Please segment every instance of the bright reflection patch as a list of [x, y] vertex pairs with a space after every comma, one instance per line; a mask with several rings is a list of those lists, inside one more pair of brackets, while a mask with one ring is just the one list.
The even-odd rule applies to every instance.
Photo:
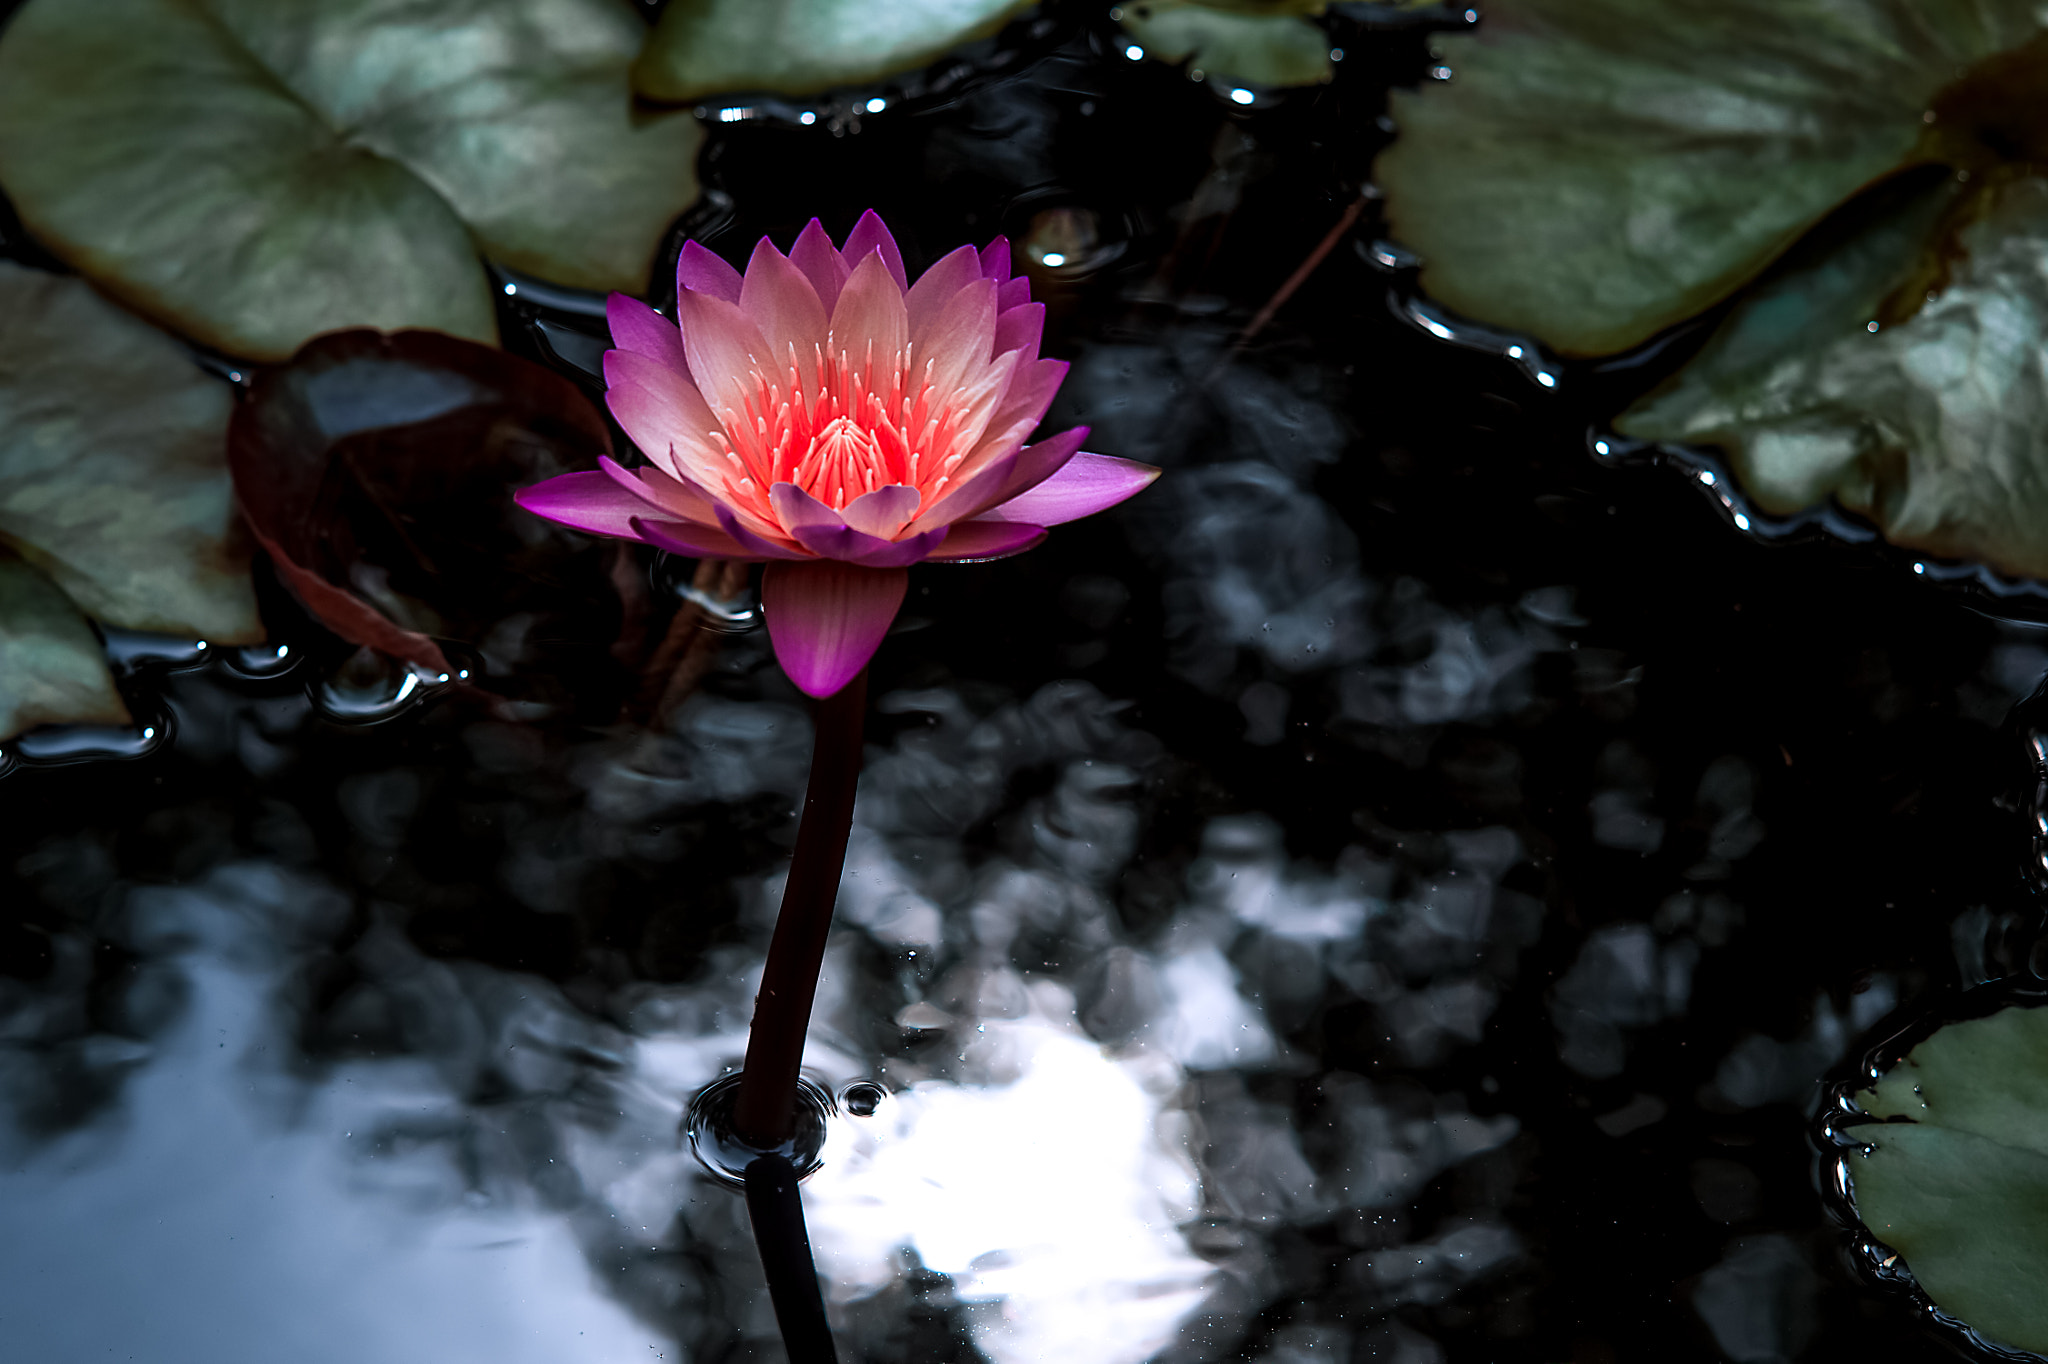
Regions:
[[1039, 986], [1039, 1017], [984, 1022], [964, 1051], [968, 1071], [988, 1077], [982, 1085], [926, 1080], [884, 1101], [870, 1119], [842, 1118], [827, 1143], [825, 1167], [804, 1186], [807, 1217], [815, 1253], [835, 1300], [848, 1301], [878, 1293], [900, 1274], [899, 1248], [910, 1248], [926, 1268], [950, 1275], [969, 1310], [976, 1346], [996, 1364], [1143, 1364], [1205, 1300], [1211, 1267], [1191, 1253], [1177, 1227], [1200, 1211], [1200, 1185], [1165, 1105], [1182, 1076], [1164, 1059], [1122, 1061], [1046, 1015], [1064, 1016], [1071, 1005], [1055, 987]]

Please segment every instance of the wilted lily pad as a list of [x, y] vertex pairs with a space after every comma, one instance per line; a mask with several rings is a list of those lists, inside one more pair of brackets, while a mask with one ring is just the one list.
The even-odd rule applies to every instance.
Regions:
[[691, 119], [635, 117], [625, 76], [646, 29], [622, 0], [458, 0], [426, 6], [399, 0], [29, 0], [0, 36], [0, 178], [27, 227], [55, 253], [142, 313], [235, 356], [280, 360], [315, 333], [352, 326], [428, 327], [485, 341], [496, 339], [490, 288], [478, 251], [544, 279], [588, 288], [644, 289], [661, 234], [697, 194], [692, 161], [701, 135]]
[[1854, 1128], [1871, 1150], [1850, 1156], [1856, 1209], [1870, 1233], [1899, 1253], [1933, 1302], [1989, 1339], [2048, 1353], [2048, 1193], [2048, 1009], [2009, 1008], [1989, 1017], [1948, 1025], [1919, 1045], [1858, 1102], [1874, 1116], [1909, 1120]]
[[866, 0], [671, 0], [633, 71], [634, 90], [652, 100], [681, 103], [717, 94], [768, 92], [802, 96], [867, 82], [929, 64], [952, 48], [993, 33], [1034, 0], [893, 0], [885, 5]]
[[1534, 335], [1567, 354], [1600, 354], [1624, 349], [1710, 306], [1753, 278], [1824, 217], [1871, 183], [1914, 164], [1981, 164], [2040, 135], [2037, 73], [2009, 69], [2037, 59], [2042, 20], [2034, 0], [1988, 0], [1975, 4], [1865, 0], [1494, 0], [1476, 33], [1438, 38], [1451, 80], [1392, 100], [1400, 134], [1375, 168], [1393, 235], [1423, 256], [1422, 286], [1435, 298], [1468, 317]]
[[1275, 87], [1310, 85], [1328, 81], [1333, 73], [1329, 35], [1308, 17], [1327, 7], [1319, 0], [1276, 0], [1272, 3], [1218, 3], [1214, 0], [1137, 0], [1119, 7], [1120, 24], [1150, 56], [1172, 63], [1185, 62], [1211, 79]]
[[338, 635], [436, 673], [454, 671], [435, 638], [465, 640], [499, 663], [524, 650], [535, 628], [554, 637], [614, 633], [616, 608], [601, 546], [525, 513], [511, 500], [514, 490], [560, 473], [592, 468], [611, 448], [604, 421], [574, 384], [546, 369], [496, 350], [435, 333], [350, 331], [317, 338], [286, 365], [263, 373], [233, 417], [228, 445], [236, 489], [247, 518], [286, 584], [309, 610]]
[[0, 554], [0, 741], [44, 723], [127, 725], [130, 715], [115, 689], [98, 636], [63, 593], [39, 571], [20, 560]]
[[[1742, 485], [1763, 509], [1784, 515], [1832, 498], [1876, 523], [1889, 541], [1943, 556], [1983, 562], [2011, 574], [2048, 578], [2048, 374], [2040, 360], [2048, 350], [2048, 180], [2010, 180], [1976, 196], [1946, 178], [1887, 210], [1827, 257], [1783, 275], [1745, 298], [1699, 356], [1676, 379], [1616, 423], [1630, 436], [1726, 447]], [[1925, 257], [1942, 224], [1958, 217], [1952, 265], [1937, 275]]]
[[203, 373], [173, 340], [104, 300], [82, 281], [0, 263], [0, 539], [43, 571], [86, 615], [126, 628], [200, 636], [217, 643], [250, 643], [263, 638], [248, 575], [248, 549], [235, 518], [223, 444], [232, 400], [228, 385]]

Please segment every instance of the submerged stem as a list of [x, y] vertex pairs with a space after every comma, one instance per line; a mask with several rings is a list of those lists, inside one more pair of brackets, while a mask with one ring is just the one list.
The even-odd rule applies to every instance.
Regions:
[[789, 1139], [793, 1131], [798, 1079], [804, 1043], [844, 861], [861, 761], [867, 675], [864, 669], [844, 689], [817, 703], [813, 760], [794, 854], [755, 1009], [733, 1122], [737, 1136], [758, 1150], [773, 1150]]

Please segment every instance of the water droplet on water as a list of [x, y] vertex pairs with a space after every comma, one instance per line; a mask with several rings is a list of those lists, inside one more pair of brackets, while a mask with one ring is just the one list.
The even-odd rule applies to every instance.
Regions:
[[328, 677], [308, 686], [308, 698], [323, 717], [340, 723], [358, 725], [378, 724], [404, 714], [444, 688], [445, 675], [424, 673], [366, 647], [352, 655]]
[[209, 657], [210, 647], [207, 641], [178, 636], [106, 627], [101, 628], [107, 660], [117, 670], [131, 670], [145, 664], [165, 665], [173, 671], [200, 666]]
[[286, 644], [230, 648], [219, 651], [221, 666], [234, 676], [252, 680], [273, 680], [287, 675], [303, 662], [306, 655]]
[[742, 1140], [732, 1128], [732, 1113], [738, 1099], [741, 1076], [737, 1071], [712, 1083], [691, 1098], [680, 1130], [695, 1157], [715, 1181], [733, 1188], [743, 1188], [746, 1167], [764, 1153], [785, 1156], [801, 1180], [820, 1168], [828, 1121], [837, 1111], [830, 1093], [806, 1078], [799, 1079], [795, 1133], [789, 1141], [767, 1151]]
[[54, 766], [104, 760], [130, 760], [147, 756], [168, 744], [174, 735], [173, 725], [167, 716], [141, 723], [134, 727], [72, 725], [46, 726], [28, 731], [9, 744], [7, 749], [25, 765]]
[[863, 1118], [873, 1116], [888, 1095], [883, 1087], [871, 1081], [857, 1081], [846, 1086], [841, 1092], [840, 1103], [850, 1115]]

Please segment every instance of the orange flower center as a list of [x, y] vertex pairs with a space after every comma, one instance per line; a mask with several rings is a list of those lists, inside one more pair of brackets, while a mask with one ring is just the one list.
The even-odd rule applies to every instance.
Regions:
[[912, 381], [910, 348], [894, 355], [876, 356], [871, 345], [858, 363], [843, 349], [833, 359], [830, 339], [813, 353], [816, 384], [807, 385], [793, 345], [788, 352], [787, 374], [771, 378], [764, 368], [757, 368], [740, 407], [716, 411], [724, 431], [711, 433], [729, 464], [725, 493], [772, 523], [778, 522], [767, 495], [774, 483], [789, 482], [836, 510], [875, 489], [899, 483], [920, 491], [920, 512], [938, 497], [980, 434], [980, 424], [930, 382], [934, 362], [926, 361], [920, 380]]

